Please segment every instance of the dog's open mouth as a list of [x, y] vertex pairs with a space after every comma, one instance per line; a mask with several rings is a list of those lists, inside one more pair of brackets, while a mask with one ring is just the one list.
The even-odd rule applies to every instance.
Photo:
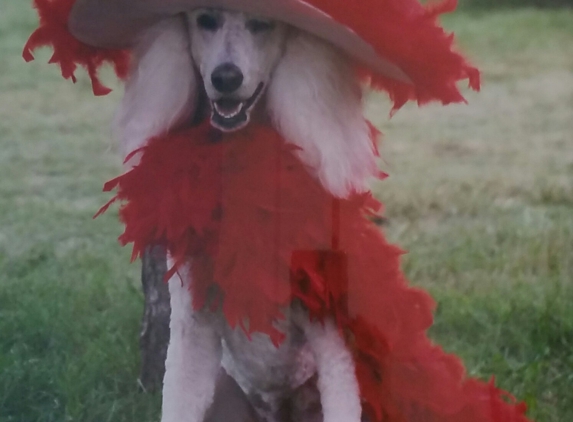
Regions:
[[211, 121], [214, 126], [222, 131], [229, 132], [240, 129], [247, 125], [250, 119], [250, 114], [261, 94], [265, 85], [261, 82], [251, 97], [246, 100], [241, 100], [234, 98], [221, 98], [217, 100], [211, 101], [212, 114], [211, 115]]

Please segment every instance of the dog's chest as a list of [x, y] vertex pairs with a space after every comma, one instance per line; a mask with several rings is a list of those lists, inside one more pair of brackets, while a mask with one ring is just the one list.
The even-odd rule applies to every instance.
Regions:
[[277, 349], [266, 335], [257, 333], [253, 334], [250, 339], [239, 329], [233, 330], [224, 323], [221, 332], [224, 343], [224, 350], [223, 365], [227, 371], [239, 384], [246, 393], [257, 392], [265, 402], [278, 400], [283, 396], [287, 396], [306, 381], [316, 372], [315, 361], [305, 337], [302, 329], [293, 323], [285, 322], [280, 329], [287, 335], [284, 341]]

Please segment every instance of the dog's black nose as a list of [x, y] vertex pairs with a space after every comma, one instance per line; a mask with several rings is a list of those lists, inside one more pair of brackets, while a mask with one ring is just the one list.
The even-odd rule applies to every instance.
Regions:
[[237, 90], [241, 85], [243, 81], [243, 75], [240, 69], [235, 65], [231, 63], [224, 63], [215, 68], [211, 76], [211, 80], [214, 87], [221, 93], [228, 94]]

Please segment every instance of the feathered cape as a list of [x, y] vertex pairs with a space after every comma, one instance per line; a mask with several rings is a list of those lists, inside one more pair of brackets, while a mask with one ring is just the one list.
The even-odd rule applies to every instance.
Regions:
[[459, 359], [431, 343], [425, 333], [433, 320], [434, 302], [426, 292], [408, 286], [400, 267], [401, 250], [389, 244], [369, 217], [382, 207], [370, 194], [356, 194], [347, 199], [337, 199], [323, 189], [295, 154], [295, 147], [287, 143], [271, 128], [254, 125], [238, 133], [221, 135], [206, 123], [201, 126], [150, 140], [147, 146], [134, 153], [140, 155], [140, 164], [105, 185], [106, 192], [117, 188], [117, 194], [100, 212], [104, 211], [115, 200], [121, 200], [120, 216], [126, 228], [120, 239], [123, 244], [133, 243], [133, 258], [140, 256], [148, 245], [162, 244], [175, 260], [171, 273], [191, 258], [193, 307], [221, 310], [232, 327], [239, 326], [247, 333], [266, 332], [277, 346], [284, 339], [273, 323], [284, 316], [280, 312], [294, 300], [302, 301], [313, 319], [334, 318], [354, 357], [363, 405], [372, 422], [526, 422], [525, 404], [515, 404], [513, 398], [490, 383], [468, 378]]

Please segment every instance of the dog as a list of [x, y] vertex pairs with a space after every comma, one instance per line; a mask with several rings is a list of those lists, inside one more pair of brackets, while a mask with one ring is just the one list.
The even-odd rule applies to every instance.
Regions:
[[[124, 157], [143, 145], [147, 139], [172, 129], [209, 119], [213, 127], [224, 132], [241, 131], [252, 122], [267, 122], [299, 148], [296, 153], [325, 188], [337, 197], [344, 198], [352, 192], [366, 192], [369, 180], [377, 174], [376, 151], [371, 139], [371, 129], [362, 116], [362, 90], [354, 70], [346, 56], [325, 41], [286, 24], [238, 12], [213, 9], [199, 9], [160, 21], [141, 36], [134, 50], [134, 62], [115, 124]], [[230, 328], [222, 315], [193, 310], [186, 268], [168, 280], [171, 299], [170, 342], [168, 348], [163, 393], [162, 422], [202, 422], [209, 412], [222, 368], [235, 380], [259, 419], [268, 422], [283, 422], [287, 420], [306, 420], [330, 422], [360, 422], [362, 415], [360, 396], [352, 356], [333, 321], [311, 322], [304, 308], [294, 305], [284, 312], [288, 317], [279, 328], [286, 334], [286, 339], [277, 349], [264, 334], [254, 334], [250, 340], [242, 330]], [[131, 158], [126, 165], [133, 166], [137, 158]]]
[[[74, 71], [79, 64], [87, 69], [96, 96], [109, 93], [96, 73], [102, 64], [111, 62], [118, 77], [125, 79], [130, 58], [132, 65], [115, 125], [128, 171], [104, 184], [104, 190], [118, 192], [96, 215], [120, 200], [120, 217], [126, 227], [119, 242], [133, 244], [133, 258], [143, 255], [150, 246], [163, 245], [170, 251], [171, 337], [167, 353], [162, 422], [218, 422], [236, 418], [237, 422], [330, 422], [442, 420], [482, 422], [507, 420], [527, 422], [525, 405], [491, 383], [467, 376], [459, 357], [444, 352], [425, 335], [433, 320], [434, 301], [427, 292], [409, 286], [400, 266], [401, 249], [389, 243], [370, 218], [382, 208], [367, 189], [369, 179], [381, 176], [376, 164], [376, 131], [362, 116], [361, 79], [368, 88], [387, 90], [395, 111], [408, 101], [449, 103], [465, 101], [455, 83], [468, 78], [470, 87], [479, 91], [480, 73], [453, 49], [453, 37], [437, 24], [436, 17], [455, 8], [455, 0], [421, 6], [416, 0], [400, 1], [361, 0], [359, 4], [321, 0], [292, 1], [274, 0], [114, 0], [36, 0], [40, 23], [24, 47], [23, 57], [30, 62], [33, 49], [50, 44], [55, 50], [50, 62], [59, 64], [64, 77], [75, 81]], [[293, 25], [222, 9], [196, 9], [206, 4], [264, 15]]]

